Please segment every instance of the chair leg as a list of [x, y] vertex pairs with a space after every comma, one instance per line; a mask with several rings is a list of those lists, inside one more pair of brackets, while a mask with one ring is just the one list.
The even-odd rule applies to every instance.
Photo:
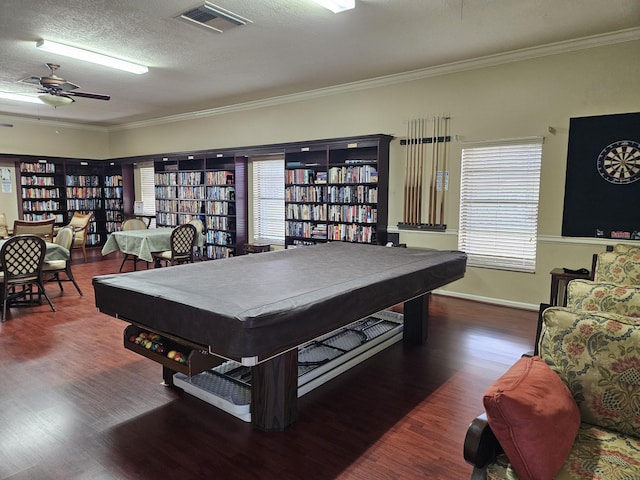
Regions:
[[119, 272], [122, 272], [122, 269], [125, 263], [129, 256], [128, 254], [125, 254], [125, 256], [122, 262], [120, 267]]
[[86, 246], [86, 244], [83, 244], [82, 247], [83, 255], [84, 259], [84, 263], [88, 262], [87, 261]]
[[38, 280], [37, 284], [42, 295], [44, 295], [52, 310], [53, 311], [55, 312], [56, 310], [55, 306], [54, 306], [46, 292], [42, 280]]
[[61, 291], [62, 293], [63, 289], [63, 288], [61, 280], [59, 277], [59, 272], [55, 272], [57, 273], [54, 273], [54, 277], [58, 284]]
[[65, 271], [69, 279], [70, 279], [77, 290], [80, 296], [83, 296], [83, 294], [74, 277], [72, 273], [70, 268], [66, 268], [66, 270]]

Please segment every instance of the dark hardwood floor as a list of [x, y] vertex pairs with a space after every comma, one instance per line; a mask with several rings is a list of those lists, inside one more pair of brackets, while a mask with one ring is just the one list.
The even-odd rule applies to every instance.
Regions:
[[481, 397], [487, 386], [534, 344], [537, 313], [433, 295], [428, 342], [424, 347], [393, 346], [299, 399], [298, 421], [283, 433], [264, 433], [202, 401], [161, 385], [161, 366], [123, 348], [124, 322], [96, 312], [91, 281], [93, 275], [117, 272], [122, 258], [112, 254], [103, 260], [98, 249], [91, 249], [89, 263], [83, 263], [77, 250], [73, 270], [85, 295], [81, 298], [70, 283], [64, 284], [63, 294], [53, 282], [46, 287], [58, 311], [52, 313], [47, 305], [28, 308], [13, 308], [0, 329], [0, 479], [254, 479], [298, 480], [303, 479], [467, 479], [471, 470], [461, 455], [466, 426], [482, 409]]

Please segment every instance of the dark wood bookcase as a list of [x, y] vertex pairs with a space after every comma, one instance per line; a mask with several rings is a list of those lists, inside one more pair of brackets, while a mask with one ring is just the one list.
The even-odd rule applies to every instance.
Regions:
[[285, 243], [287, 247], [306, 245], [329, 241], [344, 241], [362, 243], [385, 244], [387, 240], [386, 227], [388, 208], [389, 145], [392, 137], [387, 135], [373, 135], [364, 137], [316, 141], [288, 147], [285, 151]]
[[206, 241], [204, 251], [205, 256], [211, 259], [224, 258], [240, 254], [247, 241], [247, 157], [226, 153], [207, 152], [196, 155], [168, 156], [154, 162], [156, 206], [156, 224], [160, 227], [171, 227], [187, 223], [193, 219], [199, 219], [204, 223]]
[[105, 243], [107, 233], [116, 230], [123, 215], [123, 187], [121, 166], [113, 162], [52, 157], [40, 158], [24, 156], [16, 160], [16, 169], [18, 189], [18, 213], [20, 218], [28, 220], [39, 220], [53, 216], [56, 218], [56, 226], [67, 225], [75, 212], [85, 213], [92, 212], [94, 217], [90, 225], [87, 246], [97, 246]]

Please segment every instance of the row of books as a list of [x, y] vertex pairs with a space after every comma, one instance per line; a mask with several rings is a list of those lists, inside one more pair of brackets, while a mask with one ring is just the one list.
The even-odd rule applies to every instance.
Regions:
[[112, 210], [107, 210], [105, 213], [105, 218], [107, 222], [117, 222], [121, 221], [122, 217], [122, 216], [121, 212], [116, 211]]
[[40, 163], [20, 162], [20, 172], [35, 173], [44, 173], [51, 174], [55, 173], [55, 164], [51, 163]]
[[377, 183], [378, 179], [378, 173], [375, 166], [371, 165], [364, 165], [360, 166], [330, 167], [328, 175], [329, 179], [329, 183]]
[[177, 178], [177, 172], [165, 172], [163, 173], [155, 173], [154, 177], [154, 181], [156, 186], [174, 186], [178, 184]]
[[117, 211], [122, 210], [123, 206], [123, 203], [121, 199], [105, 199], [105, 209], [108, 211], [119, 210]]
[[109, 175], [104, 177], [104, 186], [107, 187], [122, 187], [122, 176], [120, 175]]
[[203, 176], [201, 171], [182, 171], [178, 173], [178, 179], [179, 185], [201, 185]]
[[120, 228], [119, 223], [115, 221], [106, 221], [105, 226], [107, 232], [114, 232], [119, 230]]
[[107, 198], [122, 198], [123, 192], [121, 187], [105, 187], [104, 190], [104, 197]]
[[353, 186], [348, 185], [346, 186], [331, 186], [328, 190], [328, 196], [329, 202], [338, 203], [377, 203], [378, 197], [378, 192], [377, 187], [373, 187], [362, 185]]
[[22, 199], [26, 198], [30, 199], [35, 198], [60, 198], [60, 192], [59, 188], [48, 189], [32, 188], [22, 188]]
[[105, 199], [105, 209], [108, 210], [123, 210], [123, 207], [124, 203], [122, 199], [116, 198], [118, 199]]
[[177, 199], [176, 191], [176, 187], [168, 186], [155, 186], [155, 199]]
[[212, 245], [208, 245], [205, 250], [206, 256], [209, 258], [216, 259], [227, 258], [233, 256], [234, 250], [230, 248], [223, 246]]
[[160, 200], [156, 200], [156, 211], [170, 212], [179, 210], [178, 209], [178, 201], [176, 200], [166, 200], [158, 199]]
[[292, 202], [324, 202], [326, 198], [326, 187], [317, 187], [312, 185], [310, 186], [287, 186], [285, 189], [285, 201]]
[[202, 186], [181, 186], [177, 188], [178, 199], [195, 199], [197, 200], [204, 199], [205, 192], [205, 188]]
[[178, 200], [178, 207], [177, 211], [181, 213], [193, 213], [198, 214], [202, 213], [203, 206], [203, 202], [200, 200]]
[[103, 203], [102, 199], [67, 199], [67, 210], [79, 210], [90, 211], [101, 210], [103, 207]]
[[[39, 221], [49, 219], [53, 216], [47, 213], [47, 214], [24, 213], [23, 219], [29, 221]], [[55, 222], [60, 224], [64, 223], [64, 214], [54, 214]]]
[[46, 201], [23, 201], [23, 211], [56, 211], [60, 210], [60, 202], [51, 200]]
[[96, 175], [65, 175], [65, 185], [70, 186], [100, 187], [100, 177]]
[[375, 240], [375, 228], [371, 226], [366, 226], [354, 224], [339, 224], [333, 225], [328, 229], [328, 240], [334, 240], [363, 243], [373, 243]]
[[50, 177], [28, 176], [21, 176], [21, 185], [49, 186], [55, 186], [55, 181], [54, 177]]
[[102, 197], [102, 189], [98, 187], [81, 187], [66, 187], [66, 194], [67, 198], [80, 198], [84, 199], [91, 198], [98, 198]]
[[210, 230], [235, 230], [235, 218], [226, 216], [208, 216], [206, 219], [206, 228]]
[[326, 239], [327, 229], [327, 224], [325, 223], [302, 222], [298, 221], [285, 221], [285, 232], [287, 236], [309, 238]]
[[230, 171], [210, 171], [206, 173], [206, 181], [207, 185], [234, 185], [234, 172]]
[[206, 198], [209, 200], [218, 200], [235, 201], [235, 188], [232, 186], [208, 186], [206, 189]]
[[327, 217], [327, 212], [326, 205], [293, 204], [286, 204], [286, 218], [290, 220], [311, 220], [326, 221]]
[[312, 169], [293, 169], [289, 170], [285, 170], [285, 184], [309, 184], [320, 183], [316, 181], [316, 176], [322, 173], [324, 174], [324, 183], [326, 183], [326, 172], [317, 172]]
[[206, 232], [206, 239], [207, 243], [221, 245], [231, 245], [235, 244], [235, 236], [233, 233], [221, 231], [210, 230]]
[[366, 205], [330, 205], [328, 211], [328, 221], [367, 223], [373, 223], [377, 222], [377, 208]]
[[233, 202], [219, 201], [207, 201], [206, 204], [206, 213], [210, 215], [235, 215], [235, 205]]

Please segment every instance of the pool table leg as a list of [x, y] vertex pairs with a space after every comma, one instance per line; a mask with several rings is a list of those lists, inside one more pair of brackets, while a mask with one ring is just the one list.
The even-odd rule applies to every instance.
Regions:
[[404, 304], [404, 316], [403, 341], [408, 344], [414, 344], [421, 345], [426, 343], [428, 335], [428, 315], [430, 292], [407, 301]]
[[252, 367], [251, 408], [251, 418], [254, 428], [265, 431], [282, 431], [296, 420], [297, 414], [298, 349], [293, 349], [256, 365]]

